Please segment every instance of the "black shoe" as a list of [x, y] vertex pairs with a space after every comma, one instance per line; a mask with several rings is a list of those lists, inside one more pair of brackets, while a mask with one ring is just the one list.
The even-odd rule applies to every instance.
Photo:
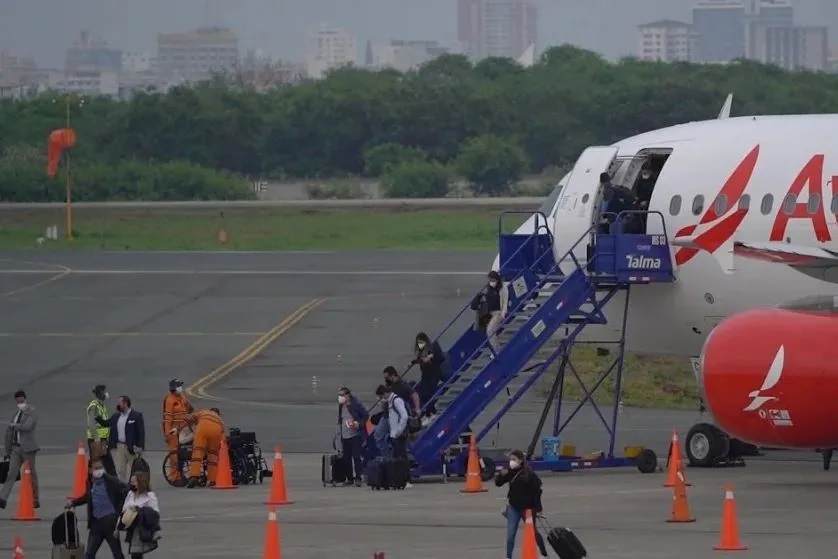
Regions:
[[342, 485], [345, 487], [351, 486], [353, 485], [353, 481], [350, 479], [345, 480]]
[[36, 509], [40, 508], [40, 504], [38, 500], [35, 500], [33, 504], [33, 507]]
[[198, 486], [198, 479], [196, 478], [190, 478], [186, 485], [187, 488], [194, 488]]
[[354, 485], [357, 487], [362, 487], [362, 479], [356, 479]]
[[0, 499], [0, 509], [5, 509], [7, 505], [7, 504], [6, 500]]

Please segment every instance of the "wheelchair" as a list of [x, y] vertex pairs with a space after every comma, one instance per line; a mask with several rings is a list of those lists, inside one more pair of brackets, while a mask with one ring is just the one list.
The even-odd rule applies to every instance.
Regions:
[[[173, 487], [185, 487], [189, 479], [191, 460], [193, 445], [189, 443], [179, 445], [177, 450], [169, 452], [164, 459], [162, 467], [163, 471], [163, 476], [167, 483]], [[206, 456], [202, 462], [198, 483], [199, 487], [204, 487], [208, 484], [208, 480], [206, 472], [207, 464]]]
[[272, 471], [268, 468], [266, 460], [262, 457], [262, 452], [257, 440], [255, 432], [243, 432], [238, 428], [229, 428], [228, 445], [233, 483], [239, 485], [263, 483], [265, 477], [272, 477]]

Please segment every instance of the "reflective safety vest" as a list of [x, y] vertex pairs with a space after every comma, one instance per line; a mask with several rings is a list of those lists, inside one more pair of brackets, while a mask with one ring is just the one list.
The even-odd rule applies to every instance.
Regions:
[[[93, 399], [88, 405], [86, 409], [87, 415], [89, 416], [91, 408], [96, 408], [96, 415], [97, 415], [104, 419], [108, 419], [108, 411], [105, 405], [97, 399]], [[98, 426], [93, 429], [88, 429], [87, 434], [87, 438], [92, 439], [98, 438], [107, 439], [110, 431], [109, 427], [104, 427], [96, 425]]]

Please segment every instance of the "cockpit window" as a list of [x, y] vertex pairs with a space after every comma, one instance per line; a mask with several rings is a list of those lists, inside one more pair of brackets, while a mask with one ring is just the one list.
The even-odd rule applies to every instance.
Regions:
[[550, 217], [555, 206], [562, 189], [562, 185], [558, 185], [550, 194], [546, 200], [540, 205], [538, 211], [544, 214], [545, 216]]

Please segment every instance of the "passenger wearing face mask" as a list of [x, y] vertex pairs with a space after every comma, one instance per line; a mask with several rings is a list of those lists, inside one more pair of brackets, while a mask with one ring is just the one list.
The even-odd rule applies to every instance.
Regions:
[[[169, 386], [169, 394], [164, 398], [163, 407], [163, 415], [162, 428], [167, 446], [170, 452], [178, 449], [179, 443], [178, 433], [187, 426], [187, 419], [194, 411], [193, 407], [184, 393], [184, 383], [181, 379], [175, 378], [170, 381]], [[167, 469], [172, 473], [174, 480], [180, 477], [179, 467], [171, 467]]]
[[159, 502], [155, 493], [151, 489], [148, 472], [138, 472], [132, 475], [130, 482], [130, 490], [124, 502], [120, 519], [120, 529], [125, 529], [130, 559], [142, 559], [143, 555], [157, 549], [160, 536], [160, 515]]
[[36, 457], [39, 447], [35, 438], [35, 430], [37, 423], [37, 414], [35, 408], [27, 403], [26, 393], [19, 389], [14, 395], [17, 408], [11, 422], [7, 428], [5, 439], [5, 455], [9, 460], [9, 466], [7, 478], [0, 491], [0, 509], [5, 509], [12, 488], [16, 481], [18, 472], [25, 461], [29, 463], [33, 488], [33, 494], [34, 508], [39, 508], [39, 486], [36, 468]]
[[486, 323], [486, 332], [490, 346], [495, 354], [500, 350], [496, 334], [506, 315], [508, 304], [508, 291], [498, 271], [491, 270], [488, 274], [488, 281], [483, 290], [475, 296], [470, 305], [471, 309], [476, 311], [478, 315], [477, 320], [479, 324]]
[[[503, 513], [507, 520], [506, 559], [512, 559], [516, 536], [519, 524], [524, 517], [526, 510], [531, 510], [533, 517], [542, 511], [541, 497], [542, 493], [542, 481], [526, 462], [523, 452], [517, 450], [510, 452], [509, 465], [496, 475], [495, 483], [498, 488], [508, 483], [507, 505]], [[539, 531], [535, 529], [536, 542], [542, 557], [548, 557], [544, 541]]]
[[110, 475], [116, 475], [115, 465], [108, 451], [108, 442], [110, 433], [109, 422], [110, 414], [105, 404], [109, 396], [105, 385], [99, 384], [93, 388], [94, 399], [90, 401], [86, 409], [87, 423], [87, 439], [89, 451], [91, 458], [101, 458], [106, 471]]
[[[431, 342], [427, 334], [421, 331], [416, 336], [414, 348], [415, 358], [411, 363], [420, 365], [421, 377], [415, 388], [420, 400], [420, 405], [423, 409], [436, 392], [440, 384], [450, 377], [451, 369], [443, 349], [437, 341]], [[437, 412], [435, 405], [430, 405], [425, 410], [426, 416], [423, 420], [423, 426], [427, 426]]]
[[[342, 386], [338, 392], [338, 422], [342, 445], [342, 457], [347, 478], [343, 485], [352, 485], [354, 479], [354, 483], [358, 487], [362, 486], [363, 464], [362, 456], [363, 444], [362, 430], [368, 418], [367, 411], [361, 402], [353, 396], [348, 388]], [[353, 465], [354, 467], [354, 478], [353, 477]]]
[[91, 467], [85, 494], [75, 499], [70, 500], [66, 508], [86, 505], [89, 535], [84, 559], [95, 559], [98, 551], [102, 544], [106, 542], [110, 548], [114, 559], [124, 559], [117, 531], [119, 514], [123, 508], [123, 504], [129, 491], [129, 487], [115, 476], [106, 473], [101, 459], [91, 460]]

